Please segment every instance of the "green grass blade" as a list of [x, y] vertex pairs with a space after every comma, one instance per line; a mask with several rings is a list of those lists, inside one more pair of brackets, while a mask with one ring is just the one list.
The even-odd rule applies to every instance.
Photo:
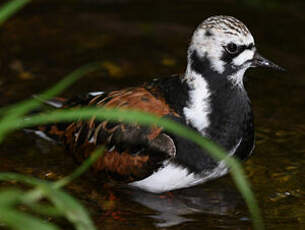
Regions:
[[[24, 197], [25, 192], [18, 189], [7, 189], [0, 192], [0, 212], [4, 212], [5, 210], [10, 209], [12, 210], [15, 206], [21, 203]], [[41, 205], [34, 203], [29, 206], [29, 207], [38, 214], [40, 215], [53, 216], [62, 216], [62, 212], [61, 214], [57, 209], [48, 205]], [[3, 220], [2, 221], [6, 222], [7, 221]], [[1, 222], [1, 218], [0, 221]]]
[[249, 208], [250, 214], [251, 214], [255, 229], [264, 229], [261, 214], [249, 184], [246, 179], [242, 168], [239, 162], [232, 158], [226, 157], [227, 156], [223, 150], [207, 139], [202, 137], [197, 133], [188, 128], [169, 120], [156, 117], [150, 114], [134, 111], [119, 110], [102, 108], [87, 108], [83, 109], [79, 109], [71, 111], [56, 111], [44, 114], [35, 115], [22, 120], [12, 122], [5, 124], [14, 129], [47, 123], [62, 121], [71, 121], [79, 119], [89, 119], [94, 116], [101, 120], [106, 119], [114, 121], [137, 122], [143, 125], [157, 125], [161, 126], [166, 130], [186, 138], [193, 141], [208, 151], [211, 155], [217, 159], [224, 159], [229, 167], [230, 167], [232, 176], [235, 183], [245, 200]]
[[20, 190], [16, 189], [7, 189], [0, 192], [0, 213], [4, 206], [5, 207], [9, 207], [14, 205], [20, 202], [20, 198], [23, 194], [24, 193]]
[[44, 190], [44, 194], [48, 197], [57, 209], [63, 213], [70, 222], [74, 225], [77, 230], [95, 230], [94, 224], [93, 223], [86, 210], [80, 205], [78, 201], [77, 201], [71, 196], [57, 189], [52, 188], [52, 186], [43, 186], [42, 189]]
[[5, 181], [10, 182], [15, 181], [30, 185], [38, 188], [39, 189], [34, 189], [28, 192], [23, 194], [21, 201], [25, 204], [29, 205], [33, 204], [39, 200], [44, 196], [39, 188], [41, 185], [49, 183], [49, 182], [42, 180], [30, 176], [22, 175], [24, 174], [11, 173], [7, 172], [9, 173], [0, 173], [0, 181]]
[[98, 63], [92, 63], [94, 64], [89, 64], [79, 68], [70, 74], [50, 89], [39, 95], [36, 97], [40, 99], [38, 100], [33, 98], [9, 107], [1, 110], [3, 118], [0, 122], [0, 142], [2, 141], [4, 136], [9, 130], [5, 129], [5, 124], [10, 121], [14, 121], [14, 119], [23, 115], [34, 109], [40, 105], [44, 101], [51, 98], [61, 92], [84, 75], [89, 73], [97, 69], [101, 65]]
[[[76, 169], [73, 173], [68, 176], [61, 179], [53, 183], [52, 186], [54, 188], [59, 188], [64, 186], [69, 183], [73, 180], [78, 177], [86, 171], [103, 153], [105, 147], [101, 147], [97, 149], [90, 155], [90, 157], [85, 160], [81, 166]], [[48, 182], [33, 177], [15, 173], [0, 173], [0, 181], [8, 181], [8, 182], [12, 181], [16, 181], [20, 182], [34, 186], [39, 186], [45, 184], [49, 183]]]
[[42, 102], [51, 98], [58, 94], [64, 90], [80, 78], [89, 73], [97, 69], [100, 65], [99, 63], [93, 63], [81, 67], [77, 69], [68, 75], [54, 86], [36, 97], [40, 100], [34, 99], [27, 100], [23, 102], [22, 102], [10, 107], [7, 112], [8, 117], [9, 116], [13, 116], [15, 117], [23, 115], [28, 112], [35, 108], [42, 103]]
[[[3, 191], [0, 195], [0, 213], [8, 206], [16, 203], [17, 201], [28, 206], [33, 210], [39, 212], [39, 214], [59, 216], [64, 216], [74, 225], [77, 230], [96, 230], [93, 223], [87, 212], [80, 203], [68, 194], [56, 188], [55, 184], [20, 174], [12, 173], [0, 173], [0, 180], [9, 181], [14, 180], [35, 186], [35, 189], [25, 193], [12, 193], [11, 197], [9, 191]], [[87, 162], [84, 166], [80, 166], [69, 178], [69, 182], [77, 176], [84, 172], [89, 167], [88, 163], [93, 163], [101, 153], [103, 149], [99, 149]], [[46, 198], [52, 202], [55, 208], [44, 205], [39, 205], [37, 202], [43, 198]], [[1, 220], [1, 213], [0, 216], [0, 222], [3, 222], [11, 226], [10, 216], [3, 216]], [[23, 217], [23, 222], [30, 216], [26, 215], [22, 216], [20, 213], [10, 208], [13, 214], [20, 215], [15, 218]], [[64, 183], [60, 184], [64, 186]], [[33, 219], [28, 221], [34, 221]], [[17, 225], [13, 228], [18, 227]]]
[[100, 147], [91, 154], [90, 157], [85, 160], [81, 166], [76, 169], [73, 173], [68, 176], [61, 179], [53, 183], [53, 188], [59, 188], [64, 186], [71, 182], [73, 180], [78, 177], [86, 171], [103, 153], [104, 149], [104, 147]]
[[23, 6], [30, 2], [30, 0], [11, 0], [4, 4], [0, 9], [0, 26], [10, 17], [15, 13], [20, 10]]
[[27, 205], [31, 210], [40, 215], [51, 216], [55, 217], [59, 217], [64, 216], [64, 213], [60, 211], [52, 206], [48, 205], [43, 205], [36, 203], [29, 203], [31, 204], [27, 204]]
[[21, 182], [26, 184], [34, 186], [38, 186], [42, 184], [47, 183], [47, 182], [36, 178], [20, 174], [16, 173], [12, 173], [8, 172], [9, 173], [0, 173], [0, 181], [9, 181], [7, 182], [16, 181]]
[[28, 214], [23, 213], [19, 211], [14, 210], [11, 208], [2, 208], [0, 214], [0, 222], [5, 223], [5, 224], [13, 229], [18, 230], [47, 230], [58, 230], [60, 229], [53, 224], [52, 224], [32, 216]]

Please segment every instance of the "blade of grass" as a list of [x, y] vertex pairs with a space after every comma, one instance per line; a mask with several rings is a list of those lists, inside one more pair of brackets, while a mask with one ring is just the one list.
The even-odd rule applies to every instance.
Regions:
[[103, 153], [104, 149], [104, 147], [100, 147], [102, 148], [99, 148], [92, 153], [89, 158], [86, 159], [81, 166], [76, 169], [73, 173], [68, 176], [61, 179], [53, 183], [53, 188], [58, 188], [62, 187], [66, 185], [76, 178], [78, 177], [86, 171]]
[[[104, 149], [104, 147], [102, 146], [94, 151], [90, 156], [90, 157], [85, 160], [82, 165], [77, 168], [73, 173], [68, 176], [61, 179], [55, 182], [53, 182], [52, 187], [54, 188], [58, 188], [62, 187], [66, 185], [78, 177], [86, 171], [103, 153]], [[25, 183], [34, 186], [40, 186], [40, 185], [48, 183], [48, 182], [38, 179], [20, 174], [14, 173], [0, 173], [0, 181], [17, 181]]]
[[[17, 197], [16, 196], [12, 197], [10, 202], [5, 203], [4, 201], [2, 202], [4, 205], [1, 206], [1, 193], [0, 194], [0, 212], [8, 206], [4, 204], [10, 204], [17, 201], [16, 199], [19, 199], [19, 202], [28, 206], [34, 210], [39, 211], [40, 214], [55, 215], [63, 215], [74, 225], [77, 230], [95, 230], [94, 225], [90, 217], [87, 212], [79, 202], [75, 200], [72, 196], [62, 191], [53, 183], [37, 179], [29, 176], [25, 176], [21, 174], [11, 173], [0, 173], [0, 180], [9, 181], [14, 180], [18, 181], [35, 186], [35, 188], [25, 193], [22, 193], [21, 196]], [[87, 165], [81, 166], [69, 177], [69, 181], [73, 179], [76, 176], [81, 174], [89, 166]], [[43, 197], [51, 201], [55, 207], [45, 206], [39, 205], [38, 203]], [[15, 227], [10, 220], [10, 216], [2, 216], [2, 220], [0, 215], [0, 222], [1, 220], [11, 226]], [[94, 163], [91, 161], [97, 158], [101, 153], [101, 148], [90, 158], [90, 163]], [[13, 211], [12, 215], [17, 214], [15, 215], [21, 214], [16, 211], [11, 207], [8, 208]], [[26, 215], [22, 221], [26, 221], [26, 218], [30, 218], [32, 216]], [[3, 194], [8, 196], [2, 198], [8, 198], [9, 194], [5, 193]], [[30, 222], [33, 220], [29, 219], [28, 221]]]
[[53, 87], [41, 94], [37, 96], [38, 100], [34, 98], [17, 104], [1, 110], [2, 112], [3, 118], [0, 122], [0, 144], [5, 135], [10, 130], [6, 130], [4, 124], [15, 119], [16, 118], [21, 116], [25, 114], [39, 106], [42, 102], [51, 98], [61, 92], [81, 77], [97, 69], [101, 65], [98, 63], [92, 63], [79, 68], [70, 74], [58, 83]]
[[231, 175], [237, 187], [246, 201], [251, 215], [253, 219], [254, 229], [264, 229], [263, 222], [257, 203], [251, 190], [248, 181], [247, 181], [243, 170], [239, 162], [233, 158], [228, 157], [222, 149], [214, 144], [206, 138], [204, 138], [197, 133], [188, 128], [169, 120], [161, 118], [142, 112], [100, 108], [87, 108], [85, 109], [80, 109], [69, 111], [56, 111], [44, 114], [35, 115], [19, 121], [11, 121], [5, 124], [10, 129], [26, 127], [46, 123], [64, 121], [71, 121], [79, 119], [89, 119], [94, 116], [99, 120], [107, 119], [113, 121], [137, 122], [143, 125], [157, 125], [162, 127], [166, 130], [186, 138], [193, 141], [209, 152], [214, 157], [219, 160], [224, 159], [226, 163], [231, 169]]
[[[94, 163], [103, 152], [104, 148], [102, 147], [93, 152], [89, 158], [79, 167], [70, 175], [56, 182], [52, 183], [37, 179], [32, 177], [14, 173], [0, 173], [0, 180], [9, 181], [13, 180], [22, 182], [36, 187], [36, 188], [26, 193], [21, 193], [22, 197], [17, 197], [21, 203], [25, 204], [38, 213], [38, 214], [56, 216], [64, 216], [74, 225], [77, 230], [95, 230], [94, 225], [90, 217], [87, 212], [74, 198], [67, 194], [59, 190], [59, 186], [60, 187], [64, 186], [83, 173], [89, 168], [92, 163]], [[52, 201], [55, 206], [54, 208], [50, 206], [46, 205], [41, 205], [36, 202], [43, 198], [47, 198]], [[12, 202], [8, 202], [10, 203], [18, 201], [11, 197]], [[1, 207], [1, 193], [0, 196], [0, 210], [2, 210]], [[3, 197], [4, 201], [8, 201], [7, 197]], [[2, 217], [7, 219], [7, 216]], [[12, 224], [9, 221], [8, 224]], [[5, 193], [8, 195], [10, 193]]]
[[3, 5], [0, 9], [0, 26], [10, 17], [28, 3], [31, 1], [29, 0], [11, 0], [13, 1], [9, 1]]
[[[17, 189], [13, 189], [9, 188], [11, 189], [6, 189], [0, 192], [0, 212], [5, 208], [13, 207], [16, 205], [21, 203], [24, 198], [24, 191]], [[51, 216], [63, 216], [61, 215], [63, 214], [53, 207], [49, 205], [41, 205], [36, 203], [33, 203], [29, 204], [29, 207], [38, 214], [42, 215]]]
[[12, 206], [16, 204], [20, 201], [20, 197], [24, 194], [23, 193], [21, 190], [15, 189], [7, 189], [0, 192], [0, 209], [1, 211], [3, 207], [7, 207]]
[[0, 213], [0, 221], [13, 228], [13, 229], [20, 230], [33, 230], [37, 229], [42, 230], [59, 230], [59, 228], [53, 224], [32, 216], [28, 214], [23, 213], [19, 211], [14, 210], [11, 208], [3, 208]]
[[64, 213], [57, 209], [52, 206], [48, 205], [43, 205], [36, 203], [30, 203], [32, 204], [28, 204], [29, 208], [33, 211], [40, 215], [50, 216], [57, 217], [64, 216]]
[[39, 185], [40, 186], [43, 184], [49, 183], [49, 182], [32, 177], [21, 174], [16, 173], [12, 173], [8, 172], [9, 173], [0, 173], [0, 181], [6, 181], [10, 182], [15, 181], [30, 185], [36, 187], [36, 189], [31, 190], [28, 192], [24, 193], [22, 197], [21, 202], [27, 205], [31, 205], [40, 200], [43, 196], [41, 189], [39, 189]]
[[9, 181], [7, 182], [15, 181], [22, 182], [22, 183], [34, 186], [38, 186], [44, 183], [46, 183], [48, 182], [32, 177], [21, 174], [8, 172], [9, 173], [0, 173], [0, 181]]
[[80, 205], [78, 201], [77, 201], [71, 196], [65, 193], [58, 189], [52, 188], [52, 186], [42, 186], [44, 193], [51, 201], [57, 209], [63, 213], [64, 213], [65, 217], [74, 225], [77, 230], [95, 230], [95, 227], [88, 214], [86, 210]]
[[[58, 188], [62, 187], [66, 185], [78, 177], [86, 171], [103, 153], [105, 147], [101, 147], [97, 149], [90, 155], [90, 157], [85, 160], [82, 165], [77, 168], [72, 174], [57, 181], [52, 183], [52, 187], [54, 188]], [[0, 173], [0, 181], [16, 181], [20, 182], [34, 186], [40, 186], [40, 185], [48, 183], [48, 182], [35, 178], [20, 174], [14, 173]], [[37, 198], [37, 195], [33, 196]]]
[[9, 116], [13, 116], [15, 117], [23, 115], [28, 112], [35, 108], [39, 105], [44, 101], [49, 99], [53, 97], [64, 90], [80, 78], [89, 73], [92, 72], [97, 69], [100, 65], [100, 63], [93, 63], [86, 65], [79, 68], [74, 71], [68, 75], [54, 86], [46, 91], [39, 95], [37, 95], [38, 100], [34, 98], [17, 104], [10, 107], [7, 111], [7, 115]]

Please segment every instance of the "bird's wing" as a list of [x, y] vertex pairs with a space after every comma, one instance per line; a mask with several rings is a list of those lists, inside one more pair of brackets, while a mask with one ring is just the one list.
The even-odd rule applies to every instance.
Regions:
[[[95, 163], [93, 167], [95, 171], [107, 174], [117, 180], [132, 181], [141, 179], [147, 177], [160, 167], [165, 159], [175, 156], [176, 152], [174, 141], [168, 135], [163, 132], [162, 128], [154, 126], [150, 127], [146, 126], [142, 126], [136, 123], [132, 123], [113, 122], [105, 120], [99, 121], [93, 118], [88, 121], [78, 121], [68, 124], [55, 124], [48, 126], [40, 126], [39, 130], [54, 138], [60, 139], [75, 156], [81, 161], [87, 158], [98, 145], [105, 145], [106, 149], [102, 157]], [[114, 91], [109, 93], [91, 94], [71, 100], [62, 103], [62, 108], [67, 109], [85, 105], [112, 108], [135, 109], [153, 114], [160, 117], [169, 116], [179, 116], [170, 109], [170, 108], [162, 98], [154, 95], [143, 87], [137, 87]]]

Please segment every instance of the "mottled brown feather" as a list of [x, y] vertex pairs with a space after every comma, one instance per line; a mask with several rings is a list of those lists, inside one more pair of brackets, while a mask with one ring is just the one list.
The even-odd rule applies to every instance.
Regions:
[[[64, 130], [59, 129], [56, 124], [48, 127], [48, 133], [54, 136], [58, 136], [64, 143], [67, 148], [80, 162], [87, 158], [98, 145], [106, 145], [106, 150], [103, 155], [93, 166], [94, 171], [112, 178], [130, 182], [144, 178], [148, 176], [161, 165], [164, 160], [175, 155], [175, 147], [173, 142], [167, 135], [163, 134], [162, 128], [154, 126], [152, 127], [143, 127], [136, 123], [128, 124], [119, 122], [97, 121], [93, 116], [90, 120], [74, 122], [66, 126]], [[142, 86], [137, 88], [129, 88], [110, 92], [106, 95], [99, 95], [89, 99], [87, 105], [92, 106], [139, 110], [161, 117], [168, 115], [178, 116], [166, 103], [164, 98], [153, 95]], [[64, 105], [64, 109], [72, 109], [80, 105], [72, 101]], [[40, 130], [46, 131], [46, 127], [40, 127]], [[71, 102], [73, 106], [68, 106]], [[123, 147], [127, 144], [128, 147]], [[133, 150], [134, 146], [136, 150]]]

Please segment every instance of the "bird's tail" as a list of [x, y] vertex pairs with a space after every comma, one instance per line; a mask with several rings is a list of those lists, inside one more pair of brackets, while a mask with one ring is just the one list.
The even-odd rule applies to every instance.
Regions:
[[[40, 125], [33, 127], [25, 129], [25, 132], [29, 133], [33, 133], [38, 136], [46, 140], [54, 142], [61, 142], [62, 140], [63, 134], [68, 125], [67, 123], [61, 122], [57, 122], [59, 123], [46, 124]], [[31, 114], [37, 114], [41, 113], [45, 111], [48, 111], [56, 109], [60, 109], [64, 108], [68, 100], [64, 98], [56, 97], [49, 100], [44, 100], [39, 97], [35, 95], [33, 97], [38, 100], [42, 102], [42, 106], [39, 108], [32, 111], [31, 110]]]
[[[31, 113], [40, 113], [43, 111], [58, 109], [67, 109], [75, 107], [84, 106], [88, 106], [93, 99], [97, 97], [102, 97], [107, 94], [101, 91], [95, 92], [89, 92], [88, 94], [77, 96], [73, 98], [69, 99], [58, 97], [53, 98], [49, 100], [44, 100], [37, 96], [33, 97], [41, 101], [44, 106], [37, 110]], [[55, 141], [62, 142], [65, 134], [66, 130], [71, 123], [61, 122], [57, 122], [57, 123], [42, 125], [26, 130], [35, 134], [47, 140], [51, 140]]]

